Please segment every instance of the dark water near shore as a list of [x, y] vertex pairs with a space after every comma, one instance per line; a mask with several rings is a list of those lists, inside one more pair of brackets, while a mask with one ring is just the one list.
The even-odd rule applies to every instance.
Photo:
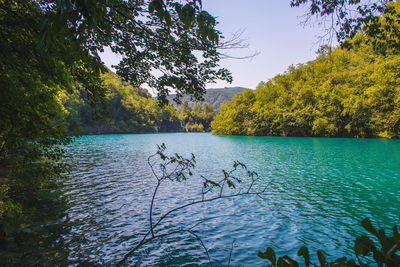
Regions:
[[[70, 232], [64, 235], [69, 253], [69, 262], [85, 262], [96, 265], [113, 265], [131, 248], [136, 244], [148, 227], [148, 212], [151, 194], [155, 181], [147, 164], [147, 157], [156, 151], [156, 144], [165, 143], [168, 151], [188, 156], [193, 152], [197, 160], [196, 173], [190, 182], [167, 184], [160, 192], [156, 205], [157, 214], [195, 197], [200, 190], [199, 175], [213, 178], [222, 176], [221, 169], [230, 169], [233, 160], [239, 160], [260, 175], [263, 184], [271, 183], [264, 200], [254, 197], [231, 199], [191, 207], [168, 217], [160, 229], [166, 231], [193, 224], [208, 216], [236, 214], [236, 216], [223, 216], [199, 225], [196, 231], [209, 249], [211, 258], [215, 265], [227, 265], [232, 242], [234, 241], [231, 266], [263, 264], [257, 257], [257, 251], [272, 245], [279, 254], [285, 253], [294, 256], [300, 246], [307, 245], [315, 255], [315, 249], [324, 249], [331, 257], [351, 254], [354, 238], [363, 232], [358, 222], [368, 216], [375, 225], [388, 228], [396, 224], [400, 226], [400, 141], [394, 140], [299, 138], [263, 137], [228, 137], [199, 133], [177, 134], [113, 135], [83, 136], [68, 146], [68, 153], [72, 156], [73, 168], [64, 185], [63, 193], [68, 204], [67, 214], [70, 225]], [[131, 257], [130, 264], [141, 265], [188, 266], [192, 264], [207, 264], [208, 260], [203, 249], [194, 238], [185, 233], [153, 242]]]

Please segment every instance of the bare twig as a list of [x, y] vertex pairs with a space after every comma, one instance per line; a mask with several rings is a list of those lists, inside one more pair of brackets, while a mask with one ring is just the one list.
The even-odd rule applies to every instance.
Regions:
[[212, 264], [210, 256], [207, 248], [204, 244], [202, 240], [196, 233], [191, 230], [185, 230], [194, 236], [199, 241], [201, 245], [204, 249], [208, 258], [210, 265], [211, 267], [212, 265]]
[[[186, 180], [188, 176], [193, 176], [192, 170], [195, 166], [196, 161], [194, 155], [189, 160], [177, 154], [170, 156], [165, 153], [166, 147], [164, 143], [161, 146], [157, 146], [158, 150], [155, 154], [148, 157], [148, 163], [154, 176], [157, 180], [157, 184], [153, 192], [152, 199], [150, 204], [149, 219], [150, 228], [144, 235], [139, 243], [129, 251], [117, 265], [120, 266], [136, 251], [144, 245], [157, 238], [168, 236], [174, 234], [185, 232], [189, 233], [197, 239], [206, 252], [208, 259], [211, 265], [211, 259], [206, 247], [201, 239], [193, 230], [197, 226], [209, 220], [225, 216], [234, 216], [232, 215], [223, 215], [204, 218], [188, 228], [183, 228], [164, 233], [156, 233], [157, 228], [163, 221], [167, 217], [176, 212], [195, 205], [211, 202], [223, 199], [233, 198], [245, 196], [255, 196], [264, 199], [262, 196], [265, 192], [271, 181], [265, 186], [258, 190], [254, 190], [254, 186], [258, 177], [257, 173], [248, 170], [245, 164], [238, 161], [234, 161], [232, 170], [228, 171], [223, 170], [223, 178], [217, 182], [200, 176], [203, 180], [203, 187], [200, 198], [192, 200], [187, 203], [171, 209], [163, 214], [155, 221], [153, 219], [153, 210], [157, 195], [159, 189], [165, 181], [180, 182]], [[248, 185], [237, 188], [238, 184], [242, 183], [243, 179], [234, 174], [239, 170], [245, 171], [250, 181]], [[158, 155], [162, 161], [159, 165], [159, 175], [154, 167], [156, 163], [151, 160]], [[216, 193], [212, 193], [216, 188], [220, 189]], [[229, 263], [231, 259], [232, 247], [229, 259]]]
[[149, 217], [151, 233], [154, 238], [154, 233], [153, 229], [154, 229], [153, 225], [152, 221], [153, 222], [152, 218], [153, 212], [153, 208], [156, 195], [159, 188], [161, 184], [161, 183], [159, 180], [153, 194], [150, 207], [150, 212]]
[[236, 240], [234, 239], [232, 242], [229, 256], [228, 263], [228, 267], [230, 266], [231, 258], [234, 244]]

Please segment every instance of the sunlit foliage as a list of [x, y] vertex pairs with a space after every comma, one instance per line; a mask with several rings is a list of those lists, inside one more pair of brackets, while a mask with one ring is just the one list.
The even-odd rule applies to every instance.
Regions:
[[[242, 135], [305, 136], [342, 137], [367, 137], [400, 138], [400, 57], [398, 51], [391, 46], [385, 46], [382, 29], [381, 35], [374, 37], [359, 34], [346, 42], [352, 49], [322, 47], [316, 60], [307, 63], [289, 67], [285, 74], [279, 75], [268, 81], [260, 83], [254, 92], [249, 90], [235, 96], [232, 101], [222, 106], [219, 113], [212, 123], [213, 134]], [[388, 41], [398, 42], [398, 36], [392, 34], [400, 29], [397, 21], [396, 28], [385, 28]], [[384, 15], [383, 21], [400, 13], [400, 4], [396, 2], [390, 5], [392, 13]]]
[[161, 130], [177, 123], [176, 111], [169, 107], [162, 109], [142, 90], [124, 85], [107, 92], [108, 88], [116, 85], [106, 77], [104, 82], [101, 75], [107, 71], [99, 56], [106, 47], [119, 55], [122, 61], [115, 67], [123, 79], [138, 87], [142, 84], [147, 84], [158, 92], [160, 101], [164, 101], [169, 89], [174, 88], [178, 94], [187, 93], [200, 100], [205, 90], [205, 84], [219, 79], [230, 81], [231, 77], [228, 71], [218, 66], [220, 55], [217, 48], [223, 46], [222, 35], [216, 28], [217, 23], [214, 17], [202, 9], [201, 1], [141, 0], [112, 0], [90, 1], [63, 0], [58, 1], [0, 0], [0, 201], [0, 240], [7, 240], [11, 234], [23, 230], [25, 214], [32, 219], [39, 206], [36, 202], [56, 187], [56, 183], [67, 170], [61, 147], [71, 141], [67, 133], [80, 133], [79, 129], [96, 132], [98, 124], [93, 124], [92, 120], [102, 116], [101, 111], [108, 107], [110, 114], [119, 115], [108, 120], [113, 131], [130, 132], [147, 132], [155, 129]]

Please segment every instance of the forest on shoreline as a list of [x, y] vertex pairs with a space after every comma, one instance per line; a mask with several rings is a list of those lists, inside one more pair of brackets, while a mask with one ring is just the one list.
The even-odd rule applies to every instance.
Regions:
[[[385, 32], [379, 37], [370, 37], [360, 33], [343, 45], [333, 49], [327, 46], [320, 47], [317, 59], [307, 63], [289, 67], [286, 72], [258, 85], [255, 91], [247, 90], [234, 96], [233, 100], [223, 105], [212, 123], [212, 133], [218, 135], [279, 136], [351, 137], [358, 138], [400, 138], [400, 58], [399, 49], [394, 49], [389, 46], [389, 42], [383, 42], [381, 38], [388, 36], [394, 31], [400, 32], [400, 26], [397, 21], [396, 27]], [[396, 6], [396, 15], [400, 13], [400, 6], [398, 1], [392, 6]]]
[[64, 124], [68, 134], [72, 135], [91, 134], [132, 133], [182, 132], [197, 132], [210, 131], [210, 124], [215, 115], [213, 105], [207, 102], [201, 103], [196, 103], [191, 109], [186, 99], [179, 108], [175, 108], [172, 104], [161, 105], [157, 100], [152, 97], [148, 91], [139, 87], [134, 87], [123, 81], [113, 72], [109, 71], [101, 76], [106, 92], [104, 105], [100, 105], [95, 103], [91, 103], [84, 90], [75, 89], [72, 94], [62, 92], [57, 96], [62, 107], [62, 113], [59, 117], [61, 120], [60, 124]]
[[[72, 94], [61, 93], [60, 99], [64, 108], [64, 121], [69, 134], [122, 133], [180, 132], [196, 132], [211, 131], [216, 135], [340, 137], [363, 138], [400, 138], [400, 58], [399, 49], [387, 42], [396, 31], [400, 31], [399, 22], [385, 29], [376, 37], [359, 33], [351, 39], [347, 39], [340, 47], [321, 46], [317, 53], [317, 59], [306, 63], [290, 66], [285, 73], [276, 76], [266, 82], [260, 82], [256, 90], [233, 88], [211, 91], [202, 104], [188, 101], [188, 97], [183, 97], [182, 106], [173, 102], [175, 94], [168, 97], [170, 104], [160, 105], [146, 90], [123, 83], [118, 76], [109, 71], [101, 76], [107, 90], [105, 112], [99, 115], [99, 105], [90, 105], [90, 101], [85, 95], [85, 90], [77, 90]], [[381, 18], [382, 23], [399, 14], [399, 3], [392, 3], [393, 13]], [[398, 43], [398, 37], [392, 41]], [[232, 101], [225, 102], [233, 97]], [[216, 104], [216, 109], [211, 103]]]

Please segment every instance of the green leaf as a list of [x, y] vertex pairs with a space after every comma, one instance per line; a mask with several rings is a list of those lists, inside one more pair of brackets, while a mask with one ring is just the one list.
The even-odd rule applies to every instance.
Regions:
[[398, 241], [400, 241], [400, 235], [397, 229], [397, 228], [396, 224], [393, 228], [393, 237]]
[[368, 255], [375, 250], [375, 246], [372, 240], [366, 236], [361, 236], [356, 239], [354, 247], [354, 250], [357, 256], [360, 255], [366, 256]]
[[321, 266], [325, 266], [326, 264], [326, 259], [324, 255], [324, 252], [321, 250], [317, 250], [317, 256], [319, 261], [321, 265]]
[[195, 9], [189, 4], [187, 4], [182, 7], [184, 8], [177, 8], [176, 6], [176, 10], [180, 19], [183, 24], [184, 22], [185, 27], [190, 27], [193, 22], [195, 18]]
[[378, 230], [378, 238], [380, 243], [382, 244], [386, 243], [388, 238], [385, 233], [384, 230], [385, 229], [382, 229]]
[[310, 264], [310, 259], [309, 252], [307, 248], [307, 247], [304, 246], [300, 248], [297, 253], [298, 256], [302, 256], [304, 259], [305, 266], [308, 267]]
[[284, 259], [288, 262], [289, 265], [287, 266], [297, 267], [299, 266], [298, 262], [289, 257], [290, 256], [284, 255], [283, 258]]
[[268, 259], [274, 267], [275, 265], [276, 267], [276, 255], [274, 251], [271, 247], [267, 247], [266, 251], [264, 252], [259, 251], [257, 256], [263, 259]]
[[377, 237], [379, 238], [379, 236], [377, 230], [372, 226], [371, 222], [368, 218], [364, 218], [366, 219], [362, 220], [361, 224], [365, 230]]
[[386, 262], [386, 259], [384, 254], [379, 251], [374, 251], [373, 256], [373, 257], [377, 263], [382, 263]]
[[277, 266], [280, 267], [287, 267], [290, 265], [281, 257], [279, 257], [277, 261]]
[[354, 260], [349, 260], [348, 262], [347, 260], [346, 266], [349, 267], [356, 267], [357, 266]]
[[169, 28], [172, 24], [172, 22], [170, 13], [166, 12], [165, 11], [164, 18], [166, 22], [166, 24]]
[[342, 257], [337, 259], [332, 263], [337, 264], [345, 264], [347, 259], [346, 257]]
[[153, 13], [156, 7], [156, 2], [155, 4], [156, 0], [155, 2], [154, 0], [150, 2], [148, 8], [150, 13]]

